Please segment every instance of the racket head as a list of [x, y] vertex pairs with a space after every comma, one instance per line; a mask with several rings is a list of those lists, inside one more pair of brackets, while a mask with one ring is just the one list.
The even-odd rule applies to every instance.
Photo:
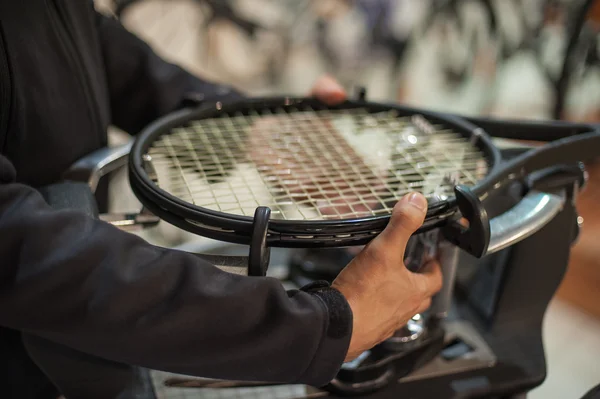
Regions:
[[[152, 151], [158, 141], [170, 136], [179, 129], [187, 127], [197, 122], [210, 121], [225, 121], [233, 117], [248, 118], [252, 116], [295, 116], [304, 112], [328, 117], [362, 112], [368, 115], [388, 114], [399, 120], [417, 117], [438, 128], [450, 131], [480, 155], [479, 162], [485, 162], [485, 172], [483, 178], [471, 182], [475, 188], [482, 184], [486, 187], [486, 178], [498, 168], [501, 161], [500, 153], [484, 130], [463, 118], [399, 105], [349, 100], [335, 106], [329, 106], [313, 98], [272, 97], [247, 99], [241, 102], [225, 104], [218, 103], [193, 109], [185, 109], [166, 116], [156, 121], [145, 129], [137, 136], [130, 153], [129, 172], [131, 187], [138, 198], [148, 209], [166, 221], [188, 231], [222, 241], [244, 244], [250, 244], [254, 221], [252, 214], [227, 212], [201, 205], [192, 200], [183, 199], [157, 182], [156, 169], [153, 165]], [[378, 213], [354, 215], [347, 214], [329, 218], [297, 219], [271, 217], [268, 224], [267, 244], [271, 246], [292, 247], [326, 247], [363, 245], [383, 230], [389, 221], [393, 202]], [[457, 214], [456, 199], [450, 194], [442, 196], [431, 196], [425, 222], [417, 233], [428, 231], [444, 224]], [[402, 195], [397, 195], [393, 200], [398, 200]], [[258, 207], [269, 205], [257, 203]], [[430, 134], [438, 134], [437, 130]]]

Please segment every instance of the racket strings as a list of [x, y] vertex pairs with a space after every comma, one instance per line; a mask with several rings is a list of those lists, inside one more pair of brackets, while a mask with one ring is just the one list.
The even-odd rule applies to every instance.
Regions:
[[421, 191], [427, 196], [447, 197], [452, 195], [453, 183], [473, 185], [488, 173], [488, 164], [483, 154], [459, 133], [430, 123], [422, 117], [399, 117], [394, 111], [371, 113], [366, 109], [318, 110], [307, 108], [292, 110], [288, 108], [255, 111], [250, 113], [194, 121], [159, 138], [148, 151], [156, 174], [157, 185], [174, 196], [198, 206], [225, 213], [252, 216], [257, 206], [269, 206], [272, 211], [272, 218], [291, 220], [345, 219], [389, 214], [396, 201], [410, 191]]

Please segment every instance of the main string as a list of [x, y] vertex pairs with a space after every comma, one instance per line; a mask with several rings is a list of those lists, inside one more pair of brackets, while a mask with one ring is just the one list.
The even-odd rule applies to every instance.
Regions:
[[389, 214], [393, 206], [402, 196], [411, 191], [419, 191], [429, 197], [446, 198], [451, 195], [455, 183], [474, 185], [488, 173], [488, 164], [482, 152], [460, 134], [445, 127], [432, 124], [419, 114], [411, 117], [398, 116], [395, 111], [369, 113], [367, 109], [322, 110], [281, 108], [193, 121], [159, 138], [147, 151], [157, 175], [156, 182], [159, 187], [180, 199], [204, 208], [236, 215], [252, 216], [257, 206], [271, 207], [271, 218], [289, 220], [345, 219]]

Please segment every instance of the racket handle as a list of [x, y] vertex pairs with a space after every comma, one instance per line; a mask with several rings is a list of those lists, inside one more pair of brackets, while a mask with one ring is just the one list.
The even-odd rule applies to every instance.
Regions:
[[443, 283], [442, 288], [432, 299], [432, 303], [429, 310], [430, 314], [433, 318], [441, 319], [446, 317], [451, 309], [454, 287], [459, 259], [461, 249], [452, 243], [445, 241], [440, 242], [438, 250], [440, 263], [442, 272]]

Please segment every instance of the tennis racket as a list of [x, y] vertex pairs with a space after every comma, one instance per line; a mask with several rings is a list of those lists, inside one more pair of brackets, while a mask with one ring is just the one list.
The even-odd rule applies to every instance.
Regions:
[[[447, 239], [478, 258], [489, 252], [495, 218], [488, 217], [484, 204], [504, 187], [542, 171], [555, 171], [558, 165], [572, 166], [600, 156], [600, 133], [596, 125], [555, 122], [527, 122], [469, 118], [396, 105], [369, 102], [363, 97], [330, 107], [314, 98], [256, 98], [228, 104], [219, 103], [179, 111], [154, 122], [138, 135], [130, 151], [129, 174], [132, 190], [146, 208], [162, 219], [187, 231], [218, 240], [250, 246], [250, 275], [265, 275], [270, 247], [309, 248], [365, 245], [386, 227], [395, 203], [408, 192], [420, 191], [429, 199], [429, 206], [424, 224], [416, 234], [440, 228]], [[548, 142], [505, 162], [491, 137], [515, 138]], [[239, 268], [248, 266], [243, 260], [213, 256], [209, 260], [220, 266], [230, 263]], [[540, 204], [551, 202], [550, 195], [526, 189], [523, 195], [535, 194]], [[532, 232], [531, 226], [523, 225], [532, 212], [521, 212], [523, 217], [513, 221], [517, 227]]]

